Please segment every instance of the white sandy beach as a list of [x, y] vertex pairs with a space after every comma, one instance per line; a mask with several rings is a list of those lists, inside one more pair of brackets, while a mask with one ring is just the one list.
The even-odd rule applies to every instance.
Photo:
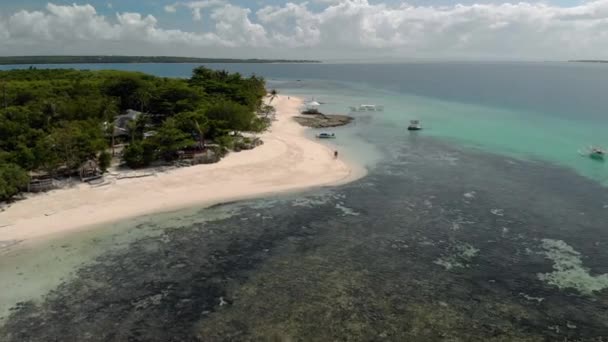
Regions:
[[331, 149], [304, 136], [304, 129], [292, 119], [298, 112], [303, 100], [293, 97], [279, 96], [271, 103], [277, 108], [277, 119], [269, 131], [261, 135], [265, 144], [253, 150], [230, 154], [217, 164], [195, 166], [177, 169], [146, 178], [115, 180], [114, 184], [95, 188], [85, 183], [75, 188], [57, 190], [16, 202], [0, 215], [0, 242], [19, 241], [30, 241], [82, 229], [91, 226], [158, 212], [163, 212], [196, 205], [206, 206], [232, 200], [248, 198], [269, 194], [304, 189], [312, 187], [345, 183], [361, 176], [363, 171], [352, 167], [342, 160], [334, 158]]

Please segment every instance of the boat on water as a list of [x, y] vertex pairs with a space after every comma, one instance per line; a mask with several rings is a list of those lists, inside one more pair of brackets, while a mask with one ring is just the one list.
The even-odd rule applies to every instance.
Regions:
[[587, 156], [592, 159], [602, 161], [604, 161], [608, 153], [605, 149], [598, 147], [590, 146], [587, 150], [580, 152], [582, 156]]
[[422, 127], [419, 121], [420, 120], [410, 120], [410, 125], [409, 123], [408, 130], [411, 131], [417, 131], [422, 130]]
[[350, 107], [349, 108], [351, 112], [380, 112], [384, 111], [384, 106], [368, 104], [362, 104], [357, 107], [352, 106]]
[[322, 139], [335, 139], [336, 137], [334, 133], [320, 133], [316, 135], [317, 138]]
[[590, 152], [589, 155], [591, 159], [600, 160], [604, 160], [607, 152], [603, 149], [595, 147], [592, 147]]

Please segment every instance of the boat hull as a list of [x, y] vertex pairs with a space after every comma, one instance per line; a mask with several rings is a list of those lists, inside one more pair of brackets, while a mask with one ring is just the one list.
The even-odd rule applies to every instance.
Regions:
[[590, 156], [591, 159], [603, 161], [605, 158], [604, 154], [595, 153], [591, 153]]

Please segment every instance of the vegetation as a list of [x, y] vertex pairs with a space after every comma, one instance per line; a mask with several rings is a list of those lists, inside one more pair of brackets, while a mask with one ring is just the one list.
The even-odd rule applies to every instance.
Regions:
[[0, 64], [9, 65], [13, 65], [24, 64], [28, 65], [41, 64], [92, 64], [115, 63], [320, 63], [320, 61], [310, 60], [277, 60], [255, 59], [241, 59], [209, 58], [177, 57], [153, 56], [13, 56], [11, 57], [0, 57]]
[[567, 62], [571, 62], [588, 63], [608, 63], [608, 60], [570, 60]]
[[100, 168], [102, 172], [106, 172], [110, 166], [111, 164], [112, 159], [112, 155], [108, 152], [106, 151], [102, 151], [99, 156], [99, 168]]
[[[83, 163], [95, 159], [104, 172], [111, 164], [114, 142], [128, 144], [123, 151], [122, 159], [129, 167], [144, 167], [158, 160], [170, 161], [177, 158], [181, 150], [203, 150], [208, 140], [223, 145], [230, 145], [228, 136], [235, 131], [263, 131], [270, 120], [254, 113], [260, 113], [266, 93], [264, 79], [254, 76], [249, 77], [200, 67], [194, 70], [192, 79], [179, 79], [161, 78], [135, 72], [112, 71], [40, 70], [33, 68], [0, 72], [0, 200], [6, 200], [18, 193], [28, 183], [28, 171], [42, 171], [52, 176], [59, 175], [76, 174]], [[142, 112], [135, 120], [127, 120], [121, 132], [118, 128], [122, 113], [130, 109]]]
[[275, 100], [274, 99], [278, 96], [278, 91], [276, 89], [272, 89], [270, 92], [270, 101], [268, 102], [273, 103], [271, 102]]
[[7, 164], [3, 165], [0, 165], [0, 199], [10, 199], [21, 191], [27, 185], [29, 181], [29, 177], [25, 170], [18, 166], [14, 164]]

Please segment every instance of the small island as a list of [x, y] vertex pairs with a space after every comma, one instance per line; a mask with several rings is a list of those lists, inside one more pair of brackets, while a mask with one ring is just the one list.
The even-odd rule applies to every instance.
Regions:
[[203, 64], [226, 63], [322, 63], [317, 60], [299, 60], [277, 59], [245, 59], [213, 58], [182, 57], [160, 56], [5, 56], [0, 58], [0, 65], [26, 65], [49, 64], [114, 64], [137, 63], [199, 63]]
[[355, 119], [352, 117], [347, 115], [333, 114], [324, 114], [320, 112], [316, 109], [309, 109], [302, 112], [302, 115], [294, 117], [294, 120], [301, 125], [306, 127], [317, 128], [329, 128], [343, 126], [350, 123]]

